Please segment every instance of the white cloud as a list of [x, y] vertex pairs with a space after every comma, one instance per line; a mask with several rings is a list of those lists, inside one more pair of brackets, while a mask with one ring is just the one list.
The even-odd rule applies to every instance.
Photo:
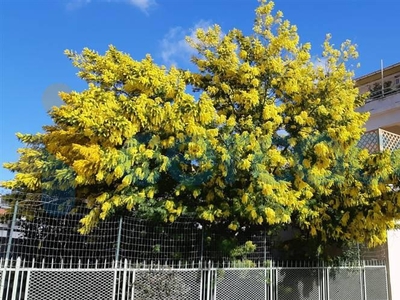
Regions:
[[323, 57], [321, 58], [315, 57], [310, 61], [312, 61], [314, 68], [317, 69], [321, 67], [322, 67], [323, 70], [326, 74], [329, 70], [327, 58]]
[[[125, 3], [129, 4], [138, 8], [147, 14], [148, 10], [153, 6], [157, 4], [155, 0], [99, 0], [97, 1], [102, 1], [118, 3]], [[77, 9], [92, 2], [92, 0], [71, 0], [67, 3], [66, 7], [68, 10], [72, 10]]]
[[157, 3], [153, 0], [127, 0], [127, 2], [137, 7], [142, 10], [142, 11], [147, 12], [150, 7], [156, 4]]
[[205, 30], [212, 26], [212, 22], [204, 20], [199, 20], [193, 27], [188, 29], [184, 29], [181, 27], [175, 27], [170, 29], [164, 36], [161, 42], [161, 57], [164, 63], [168, 66], [173, 65], [177, 65], [179, 61], [188, 61], [189, 58], [197, 52], [186, 42], [186, 36], [188, 36], [194, 40], [196, 40], [196, 31], [198, 28], [202, 28]]

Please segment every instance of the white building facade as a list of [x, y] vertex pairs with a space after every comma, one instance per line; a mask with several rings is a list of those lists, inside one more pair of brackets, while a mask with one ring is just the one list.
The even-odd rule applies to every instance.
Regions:
[[[366, 125], [367, 132], [364, 138], [364, 142], [375, 151], [381, 151], [387, 149], [393, 150], [400, 149], [400, 63], [398, 63], [356, 79], [356, 83], [361, 93], [370, 92], [370, 96], [365, 105], [358, 110], [361, 112], [370, 112], [370, 117]], [[388, 262], [388, 267], [389, 291], [390, 299], [395, 300], [400, 300], [400, 230], [393, 230], [388, 232], [387, 250], [386, 258]]]

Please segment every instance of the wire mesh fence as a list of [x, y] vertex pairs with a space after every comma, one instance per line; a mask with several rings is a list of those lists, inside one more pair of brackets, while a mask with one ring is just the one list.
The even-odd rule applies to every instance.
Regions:
[[[108, 266], [113, 266], [113, 262], [123, 259], [144, 263], [157, 262], [166, 263], [170, 265], [188, 262], [198, 264], [209, 261], [223, 265], [237, 259], [247, 260], [262, 266], [267, 260], [276, 259], [289, 259], [282, 254], [280, 237], [268, 235], [267, 231], [261, 227], [243, 228], [236, 232], [229, 230], [226, 224], [213, 224], [212, 228], [189, 216], [182, 217], [171, 223], [149, 221], [134, 215], [115, 216], [102, 221], [88, 234], [79, 234], [80, 222], [87, 212], [83, 208], [73, 205], [76, 199], [52, 197], [40, 194], [40, 199], [18, 201], [18, 205], [14, 205], [8, 209], [8, 215], [0, 215], [0, 258], [13, 258], [20, 257], [27, 262], [34, 262], [38, 265], [43, 262], [57, 266], [65, 265], [76, 266], [82, 264], [91, 266], [96, 264], [100, 261]], [[354, 251], [358, 252], [357, 259], [386, 259], [385, 247], [368, 250], [359, 244]], [[244, 245], [249, 241], [255, 246], [255, 250], [236, 258], [232, 253], [239, 253], [244, 251], [232, 251]]]
[[111, 299], [115, 300], [140, 299], [196, 299], [205, 300], [228, 299], [263, 299], [267, 300], [286, 299], [315, 299], [319, 300], [336, 299], [388, 299], [386, 268], [385, 263], [363, 264], [333, 268], [321, 266], [318, 262], [298, 262], [290, 261], [280, 262], [272, 260], [272, 242], [261, 228], [240, 231], [234, 238], [238, 246], [250, 240], [256, 247], [255, 251], [247, 255], [245, 260], [234, 260], [228, 250], [232, 248], [232, 240], [224, 244], [224, 240], [231, 234], [221, 227], [208, 228], [192, 217], [183, 217], [170, 224], [153, 222], [129, 215], [110, 218], [102, 222], [89, 234], [83, 235], [78, 232], [79, 222], [86, 212], [75, 207], [72, 201], [43, 197], [40, 201], [18, 202], [9, 211], [8, 217], [3, 216], [0, 245], [0, 296], [4, 300], [25, 299]]
[[142, 219], [134, 215], [112, 217], [100, 222], [90, 233], [84, 235], [78, 232], [80, 225], [79, 221], [85, 216], [83, 209], [76, 209], [68, 199], [61, 201], [57, 198], [45, 197], [39, 201], [23, 201], [11, 208], [7, 219], [3, 216], [0, 243], [0, 257], [5, 258], [19, 257], [28, 262], [52, 264], [57, 266], [68, 265], [75, 266], [79, 264], [94, 265], [99, 261], [106, 262], [107, 266], [112, 266], [114, 261], [124, 259], [146, 263], [161, 261], [170, 264], [186, 262], [217, 261], [223, 261], [232, 259], [230, 252], [233, 246], [232, 241], [238, 246], [250, 240], [256, 247], [255, 251], [249, 254], [246, 258], [253, 261], [264, 261], [271, 258], [271, 242], [262, 228], [242, 230], [235, 234], [224, 226], [210, 228], [190, 217], [182, 217], [173, 223], [156, 222]]

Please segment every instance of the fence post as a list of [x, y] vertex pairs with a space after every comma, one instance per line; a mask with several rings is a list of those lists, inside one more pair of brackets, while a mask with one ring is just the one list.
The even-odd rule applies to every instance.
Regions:
[[11, 299], [17, 299], [18, 286], [19, 280], [19, 273], [21, 265], [21, 259], [22, 258], [18, 257], [16, 263], [13, 286], [12, 295]]
[[319, 300], [324, 299], [324, 293], [322, 289], [322, 285], [321, 270], [321, 261], [320, 263], [319, 258], [318, 256], [317, 273], [317, 278], [318, 294], [318, 298]]
[[[30, 285], [30, 278], [33, 267], [34, 269], [35, 263], [35, 259], [33, 258], [32, 262], [31, 269], [28, 270], [27, 273], [26, 281], [24, 287], [25, 285], [25, 291], [24, 300], [28, 300], [29, 289]], [[62, 269], [62, 266], [61, 267]]]
[[378, 136], [379, 151], [382, 152], [384, 149], [384, 145], [383, 132], [381, 128], [378, 128], [377, 132]]
[[7, 270], [7, 264], [8, 262], [6, 258], [4, 261], [4, 267], [2, 271], [1, 283], [0, 290], [0, 295], [1, 299], [4, 299], [4, 289], [5, 281]]
[[121, 240], [122, 230], [123, 218], [121, 215], [119, 222], [118, 232], [117, 241], [115, 256], [115, 262], [118, 262], [120, 253], [120, 248]]
[[330, 298], [330, 267], [328, 266], [327, 265], [326, 270], [326, 298], [329, 300]]
[[128, 263], [127, 259], [125, 259], [124, 262], [123, 276], [122, 289], [122, 298], [120, 299], [126, 299], [125, 294], [126, 296], [126, 291], [127, 281]]
[[362, 281], [362, 285], [363, 289], [362, 291], [364, 295], [364, 299], [366, 300], [368, 299], [367, 294], [366, 277], [366, 267], [365, 260], [363, 260], [362, 263], [362, 276], [363, 274]]
[[202, 225], [201, 230], [201, 247], [200, 260], [202, 265], [203, 265], [204, 253], [204, 229]]
[[264, 251], [262, 267], [265, 268], [264, 273], [265, 280], [264, 287], [265, 300], [268, 299], [268, 292], [267, 285], [269, 285], [267, 281], [267, 269], [266, 252], [266, 244], [267, 238], [266, 229], [264, 229]]
[[1, 281], [0, 288], [0, 296], [3, 297], [5, 282], [7, 271], [8, 263], [11, 251], [12, 242], [14, 229], [15, 227], [16, 220], [18, 208], [18, 201], [16, 201], [14, 208], [12, 221], [11, 224], [7, 247], [6, 252], [4, 263], [4, 267], [2, 271]]
[[272, 300], [274, 299], [273, 293], [274, 293], [273, 279], [274, 265], [273, 260], [270, 259], [268, 265], [268, 274], [269, 272], [268, 279], [269, 277], [268, 286], [268, 295], [267, 299]]
[[6, 254], [5, 260], [6, 258], [6, 264], [10, 256], [11, 248], [12, 244], [13, 234], [15, 227], [16, 220], [18, 208], [18, 201], [16, 201], [14, 208], [12, 221], [10, 231], [7, 247]]
[[204, 233], [205, 235], [204, 228], [204, 227], [201, 223], [197, 226], [201, 233], [200, 257], [199, 265], [200, 275], [200, 299], [203, 300], [208, 299], [208, 292], [209, 294], [208, 287], [206, 281], [207, 275], [206, 277], [206, 273], [208, 276], [208, 271], [205, 271], [204, 266]]
[[113, 292], [112, 299], [114, 300], [118, 299], [117, 296], [117, 292], [118, 292], [117, 288], [118, 282], [118, 263], [116, 260], [113, 265], [114, 266], [114, 270], [113, 287]]
[[199, 264], [200, 276], [200, 290], [199, 288], [200, 292], [199, 299], [202, 300], [204, 299], [204, 284], [203, 280], [204, 282], [204, 277], [203, 272], [204, 272], [203, 270], [202, 263], [200, 260]]
[[263, 266], [265, 266], [267, 262], [267, 231], [268, 230], [264, 229], [264, 245], [263, 249], [264, 247], [263, 260]]

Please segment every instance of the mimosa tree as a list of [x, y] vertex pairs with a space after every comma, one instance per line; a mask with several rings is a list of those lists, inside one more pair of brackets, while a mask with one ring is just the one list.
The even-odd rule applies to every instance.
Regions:
[[348, 69], [350, 59], [357, 58], [356, 46], [346, 40], [337, 50], [330, 42], [329, 35], [324, 43], [320, 63], [311, 58], [309, 43], [300, 43], [296, 28], [279, 12], [273, 13], [273, 2], [261, 1], [256, 13], [253, 34], [246, 35], [238, 29], [233, 29], [224, 34], [218, 24], [206, 30], [198, 29], [196, 40], [187, 40], [199, 53], [191, 59], [197, 68], [194, 72], [156, 65], [149, 54], [140, 62], [110, 46], [104, 56], [85, 48], [81, 54], [70, 51], [65, 52], [79, 71], [78, 75], [89, 84], [84, 91], [59, 94], [65, 104], [48, 112], [55, 123], [44, 127], [44, 134], [18, 134], [18, 138], [26, 144], [17, 162], [4, 164], [6, 168], [15, 172], [15, 178], [1, 184], [14, 192], [48, 193], [73, 190], [76, 197], [85, 199], [90, 212], [82, 221], [81, 233], [86, 233], [108, 216], [123, 211], [134, 211], [146, 217], [172, 222], [181, 215], [190, 213], [210, 224], [224, 225], [234, 232], [244, 226], [262, 225], [274, 231], [290, 224], [324, 245], [357, 242], [374, 246], [386, 241], [386, 233], [400, 217], [400, 200], [399, 187], [400, 165], [399, 153], [370, 153], [357, 147], [368, 115], [357, 112], [356, 108], [362, 105], [365, 97], [360, 96], [353, 79], [354, 73]]

